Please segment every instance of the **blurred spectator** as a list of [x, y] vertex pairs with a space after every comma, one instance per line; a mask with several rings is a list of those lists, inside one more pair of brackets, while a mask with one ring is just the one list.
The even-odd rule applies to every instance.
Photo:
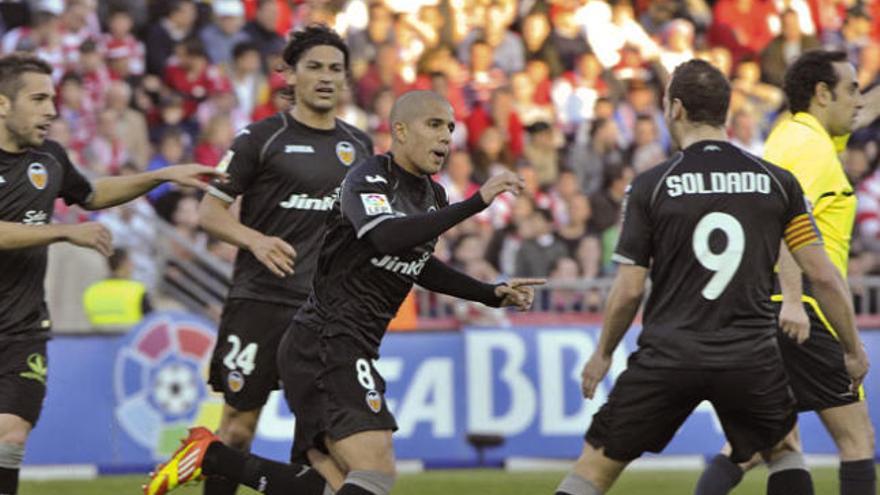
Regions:
[[660, 134], [655, 119], [646, 115], [639, 115], [636, 120], [634, 132], [634, 138], [632, 143], [625, 153], [624, 162], [630, 164], [634, 169], [637, 174], [643, 172], [665, 160], [667, 156], [666, 150], [660, 141]]
[[[572, 71], [576, 69], [576, 65], [582, 56], [590, 51], [585, 35], [576, 21], [574, 11], [566, 8], [558, 8], [553, 16], [553, 30], [550, 36], [550, 40], [558, 55], [564, 71]], [[555, 73], [551, 68], [550, 76], [556, 78], [560, 73]]]
[[81, 76], [74, 73], [68, 73], [61, 79], [59, 90], [58, 114], [60, 118], [66, 121], [70, 126], [71, 135], [70, 145], [73, 150], [81, 153], [85, 147], [95, 134], [96, 120], [95, 109], [90, 107], [90, 100], [86, 95]]
[[762, 138], [752, 112], [749, 109], [746, 108], [736, 111], [731, 118], [730, 130], [729, 134], [732, 143], [754, 155], [759, 157], [763, 156], [764, 142]]
[[586, 35], [590, 46], [603, 67], [610, 69], [621, 63], [622, 59], [622, 52], [625, 47], [631, 48], [641, 60], [655, 60], [659, 55], [659, 46], [648, 35], [635, 19], [631, 3], [625, 0], [616, 1], [612, 7], [605, 2], [596, 0], [588, 0], [578, 13], [577, 17], [586, 30]]
[[551, 91], [553, 82], [550, 76], [549, 68], [546, 62], [540, 59], [532, 59], [526, 62], [526, 73], [532, 82], [535, 89], [535, 93], [533, 98], [536, 103], [541, 104], [551, 104]]
[[101, 37], [94, 3], [90, 0], [66, 0], [66, 7], [60, 17], [61, 40], [64, 59], [67, 69], [72, 69], [77, 66], [81, 54], [80, 48], [88, 39], [97, 40]]
[[[512, 8], [506, 7], [504, 3], [490, 3], [484, 10], [484, 19], [477, 29], [471, 30], [459, 46], [458, 56], [465, 64], [472, 63], [471, 59], [476, 53], [470, 48], [478, 40], [486, 44], [490, 49], [491, 56], [489, 66], [500, 69], [507, 75], [520, 71], [524, 68], [525, 58], [525, 50], [521, 37], [509, 29], [512, 23], [514, 12]], [[511, 1], [506, 4], [512, 6]], [[484, 51], [477, 54], [484, 55]]]
[[575, 71], [567, 73], [562, 77], [557, 79], [553, 84], [552, 97], [559, 120], [566, 135], [572, 136], [580, 126], [594, 118], [594, 108], [599, 98], [609, 93], [609, 86], [603, 78], [603, 73], [611, 77], [609, 72], [604, 71], [595, 55], [591, 53], [586, 53], [580, 57]]
[[856, 228], [861, 239], [865, 246], [875, 253], [880, 253], [880, 167], [862, 181], [857, 190], [858, 206], [858, 210], [856, 220]]
[[621, 208], [626, 189], [635, 175], [633, 169], [627, 166], [609, 166], [604, 171], [601, 189], [590, 196], [590, 203], [592, 207], [592, 214], [588, 227], [590, 231], [602, 234], [608, 229], [618, 224], [621, 216]]
[[117, 175], [123, 165], [130, 160], [128, 150], [120, 134], [118, 125], [119, 115], [113, 109], [104, 109], [98, 113], [96, 134], [88, 143], [84, 150], [83, 154], [86, 166], [91, 173], [98, 177], [110, 175]]
[[471, 107], [488, 103], [492, 93], [506, 82], [506, 77], [503, 71], [493, 66], [493, 49], [487, 42], [478, 39], [470, 45], [469, 72], [464, 89], [465, 96], [467, 104]]
[[231, 66], [228, 72], [238, 103], [238, 107], [248, 115], [251, 115], [254, 109], [268, 100], [269, 92], [268, 81], [262, 70], [260, 53], [255, 44], [248, 42], [238, 42], [232, 50]]
[[713, 18], [711, 27], [708, 34], [710, 43], [714, 45], [721, 45], [729, 49], [736, 63], [746, 57], [755, 57], [767, 43], [772, 39], [773, 35], [770, 29], [770, 19], [775, 16], [775, 10], [770, 0], [718, 0], [713, 7]]
[[862, 48], [859, 58], [859, 62], [856, 66], [857, 72], [857, 79], [860, 89], [863, 91], [877, 84], [880, 84], [880, 43], [873, 43]]
[[213, 167], [219, 163], [222, 156], [231, 145], [234, 133], [230, 117], [224, 114], [216, 114], [208, 121], [201, 134], [201, 139], [194, 149], [193, 156], [194, 162]]
[[101, 39], [101, 44], [108, 60], [115, 60], [124, 59], [128, 65], [124, 71], [120, 70], [115, 72], [111, 66], [111, 72], [128, 75], [140, 75], [144, 73], [146, 60], [144, 44], [135, 38], [132, 33], [133, 25], [133, 20], [129, 11], [122, 8], [115, 8], [109, 12], [107, 23], [109, 32], [104, 34]]
[[[583, 310], [583, 292], [578, 290], [567, 288], [558, 288], [549, 292], [548, 299], [546, 306], [543, 310], [557, 312], [564, 312], [579, 311]], [[549, 274], [548, 281], [552, 284], [558, 285], [575, 284], [580, 280], [580, 268], [577, 262], [573, 259], [569, 257], [559, 257], [552, 266]]]
[[750, 59], [741, 61], [736, 70], [736, 75], [731, 83], [732, 91], [730, 110], [732, 114], [746, 106], [751, 106], [764, 115], [777, 111], [784, 102], [784, 95], [781, 89], [775, 86], [761, 82], [761, 69], [757, 62]]
[[548, 210], [540, 209], [533, 212], [527, 219], [525, 223], [526, 228], [520, 231], [523, 238], [516, 255], [515, 262], [515, 277], [547, 277], [557, 260], [568, 256], [568, 248], [553, 234], [552, 223], [552, 215]]
[[541, 121], [546, 122], [553, 122], [555, 118], [553, 105], [537, 103], [535, 99], [535, 85], [525, 72], [520, 72], [511, 76], [511, 89], [514, 101], [514, 110], [519, 117], [522, 124], [527, 126]]
[[83, 307], [89, 321], [94, 329], [125, 331], [140, 322], [144, 316], [152, 311], [152, 307], [145, 284], [133, 278], [134, 265], [127, 251], [122, 248], [116, 248], [107, 260], [110, 274], [106, 279], [94, 283], [87, 288], [83, 295]]
[[555, 78], [562, 74], [565, 69], [558, 49], [550, 37], [553, 28], [546, 13], [538, 10], [531, 13], [522, 19], [522, 34], [525, 51], [526, 60], [537, 59], [543, 60], [547, 64], [551, 77]]
[[284, 38], [280, 36], [276, 30], [276, 21], [278, 20], [279, 12], [278, 6], [276, 0], [258, 0], [255, 14], [253, 19], [246, 23], [243, 29], [244, 33], [251, 42], [255, 44], [260, 52], [264, 57], [281, 52], [284, 46]]
[[587, 227], [592, 217], [592, 211], [589, 199], [586, 195], [580, 193], [567, 200], [567, 220], [565, 224], [559, 227], [558, 232], [559, 238], [566, 246], [570, 256], [576, 256], [582, 239], [588, 235]]
[[[153, 241], [156, 237], [156, 214], [149, 202], [142, 197], [133, 201], [102, 212], [98, 215], [97, 220], [106, 226], [113, 236], [114, 247], [126, 249], [133, 264], [132, 278], [145, 284], [149, 290], [156, 289], [158, 282], [158, 268], [156, 264], [156, 254]], [[123, 167], [121, 175], [132, 173], [138, 169], [132, 167]]]
[[[148, 171], [153, 171], [161, 169], [170, 165], [181, 163], [184, 157], [187, 139], [186, 135], [182, 130], [175, 128], [168, 128], [162, 135], [159, 141], [157, 152], [151, 160], [147, 168]], [[155, 204], [160, 198], [172, 190], [173, 186], [166, 183], [152, 190], [147, 196], [151, 202]]]
[[495, 169], [511, 169], [515, 161], [509, 148], [505, 147], [503, 133], [496, 127], [488, 127], [482, 133], [472, 154], [474, 167], [474, 171], [473, 176], [475, 181], [481, 184], [487, 180], [493, 173]]
[[109, 88], [111, 77], [97, 43], [93, 39], [88, 39], [80, 46], [80, 60], [78, 66], [78, 72], [81, 76], [83, 80], [83, 87], [86, 96], [89, 100], [87, 107], [93, 109], [101, 109], [104, 105], [105, 95]]
[[784, 81], [785, 71], [790, 63], [804, 52], [816, 48], [820, 47], [820, 43], [816, 37], [803, 34], [798, 18], [798, 13], [793, 10], [785, 10], [781, 16], [781, 33], [772, 40], [762, 51], [760, 56], [761, 80], [767, 83], [782, 88]]
[[825, 44], [845, 50], [849, 55], [850, 61], [854, 64], [858, 63], [860, 53], [862, 49], [872, 43], [871, 32], [872, 28], [870, 15], [860, 2], [847, 9], [844, 23], [839, 32], [834, 32], [832, 38]]
[[438, 181], [445, 188], [448, 199], [450, 203], [454, 203], [462, 201], [468, 198], [479, 190], [479, 185], [472, 181], [471, 178], [473, 167], [470, 156], [466, 151], [458, 150], [451, 153], [443, 170]]
[[140, 170], [145, 170], [151, 154], [146, 118], [138, 111], [133, 109], [129, 104], [132, 98], [132, 93], [128, 84], [123, 81], [112, 81], [106, 95], [106, 106], [115, 113], [119, 136], [128, 152], [130, 160]]
[[168, 0], [168, 13], [157, 23], [152, 25], [149, 30], [146, 39], [147, 56], [146, 61], [146, 72], [159, 76], [164, 75], [167, 62], [175, 52], [175, 47], [190, 35], [195, 25], [197, 12], [196, 6], [193, 0]]
[[[214, 22], [208, 23], [199, 31], [199, 36], [207, 50], [211, 63], [220, 65], [229, 63], [234, 56], [234, 47], [247, 40], [247, 36], [242, 30], [245, 22], [244, 13], [244, 7], [241, 0], [214, 0], [212, 4], [214, 18]], [[263, 62], [258, 54], [257, 63]], [[254, 44], [254, 48], [259, 53], [259, 49]]]
[[670, 140], [659, 102], [657, 88], [653, 85], [640, 80], [630, 80], [627, 88], [626, 99], [618, 104], [615, 110], [614, 115], [620, 133], [622, 146], [633, 142], [636, 123], [640, 117], [644, 116], [654, 120], [660, 142], [665, 147], [669, 146]]
[[477, 105], [466, 119], [468, 134], [468, 142], [471, 147], [478, 143], [485, 129], [489, 127], [495, 127], [500, 132], [504, 147], [509, 150], [513, 162], [522, 154], [524, 146], [524, 128], [516, 109], [513, 93], [507, 86], [498, 88], [493, 91], [488, 105]]
[[369, 2], [368, 13], [368, 21], [363, 29], [350, 29], [347, 41], [352, 61], [352, 72], [355, 79], [360, 79], [366, 71], [369, 64], [377, 58], [377, 48], [387, 44], [394, 45], [393, 14], [385, 3], [378, 1]]
[[51, 65], [53, 69], [52, 78], [57, 84], [67, 69], [64, 49], [60, 16], [64, 13], [64, 0], [42, 0], [36, 3], [33, 22], [31, 26], [16, 27], [4, 35], [2, 43], [4, 53], [19, 51], [31, 52]]
[[486, 250], [486, 258], [489, 263], [502, 273], [506, 275], [512, 275], [516, 269], [516, 257], [521, 243], [528, 228], [527, 221], [535, 210], [534, 201], [529, 197], [522, 194], [514, 198], [509, 220], [499, 225], [493, 225], [496, 229], [492, 234]]
[[619, 145], [619, 136], [617, 124], [613, 120], [605, 118], [597, 118], [589, 125], [589, 134], [584, 138], [578, 139], [569, 149], [569, 154], [566, 161], [567, 167], [577, 174], [582, 191], [589, 195], [599, 190], [604, 172], [608, 168], [622, 165], [624, 157]]
[[535, 171], [538, 183], [541, 188], [548, 188], [557, 181], [559, 169], [559, 155], [553, 130], [549, 123], [541, 121], [527, 126], [528, 138], [523, 154], [523, 158]]
[[668, 23], [664, 29], [664, 44], [661, 50], [660, 57], [660, 63], [668, 74], [671, 74], [678, 65], [694, 58], [694, 27], [690, 22], [684, 19], [674, 19]]
[[196, 38], [191, 38], [177, 46], [175, 60], [168, 64], [165, 70], [164, 81], [170, 88], [183, 96], [184, 119], [192, 118], [197, 110], [200, 103], [206, 99], [209, 94], [229, 84], [217, 66], [211, 65], [202, 42]]
[[399, 95], [409, 89], [409, 85], [402, 77], [399, 71], [399, 59], [397, 46], [391, 44], [385, 44], [378, 47], [376, 58], [362, 78], [357, 82], [357, 102], [363, 108], [372, 109], [372, 104], [378, 92], [384, 88], [390, 88], [394, 96]]
[[270, 116], [278, 112], [289, 110], [291, 104], [289, 99], [285, 96], [284, 89], [288, 86], [283, 76], [277, 73], [270, 74], [269, 83], [271, 92], [269, 100], [262, 105], [255, 108], [251, 116], [251, 121], [257, 121]]

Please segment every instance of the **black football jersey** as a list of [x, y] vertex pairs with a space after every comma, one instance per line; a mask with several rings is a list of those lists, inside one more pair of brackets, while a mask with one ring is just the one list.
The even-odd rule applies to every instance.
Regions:
[[282, 112], [251, 125], [241, 131], [217, 168], [230, 174], [227, 183], [214, 182], [209, 190], [211, 194], [230, 202], [242, 195], [240, 222], [266, 235], [279, 237], [293, 246], [297, 253], [293, 275], [280, 279], [263, 265], [248, 250], [240, 250], [236, 259], [230, 298], [253, 299], [291, 305], [309, 295], [324, 226], [333, 206], [340, 184], [352, 165], [372, 155], [372, 142], [365, 133], [338, 119], [333, 130], [314, 129], [298, 122], [288, 112]]
[[[67, 204], [82, 204], [87, 202], [92, 192], [92, 186], [70, 161], [64, 149], [56, 142], [47, 140], [41, 146], [16, 154], [0, 151], [0, 221], [20, 223], [28, 225], [43, 225], [51, 222], [56, 198], [63, 198]], [[38, 338], [46, 336], [51, 324], [44, 300], [44, 279], [46, 270], [48, 246], [39, 246], [20, 249], [0, 251], [0, 338], [9, 337]]]
[[780, 243], [784, 236], [793, 250], [819, 239], [808, 204], [796, 179], [790, 173], [725, 142], [701, 141], [676, 154], [664, 163], [640, 175], [633, 181], [625, 202], [622, 229], [614, 257], [619, 262], [649, 267], [652, 286], [646, 306], [637, 354], [640, 362], [647, 366], [689, 368], [722, 368], [756, 363], [766, 359], [777, 359], [775, 317], [770, 298]]
[[314, 280], [314, 291], [295, 319], [315, 325], [327, 336], [346, 335], [356, 338], [366, 351], [377, 357], [379, 345], [387, 326], [433, 253], [436, 239], [395, 254], [380, 254], [364, 236], [380, 223], [396, 217], [430, 212], [448, 205], [444, 189], [429, 177], [410, 174], [395, 164], [390, 154], [373, 156], [354, 168], [344, 180], [339, 198], [327, 226]]

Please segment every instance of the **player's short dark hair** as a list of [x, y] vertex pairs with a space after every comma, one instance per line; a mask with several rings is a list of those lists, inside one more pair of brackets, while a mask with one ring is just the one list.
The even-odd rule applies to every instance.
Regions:
[[731, 87], [726, 77], [716, 68], [706, 61], [700, 60], [691, 60], [678, 66], [673, 72], [668, 95], [670, 103], [675, 99], [680, 100], [688, 115], [688, 120], [694, 123], [700, 123], [716, 127], [722, 127], [725, 123], [730, 101]]
[[818, 49], [805, 52], [789, 67], [785, 74], [783, 88], [788, 100], [790, 111], [794, 113], [805, 111], [809, 108], [810, 102], [815, 93], [815, 88], [818, 83], [825, 82], [833, 92], [839, 81], [839, 77], [833, 66], [834, 62], [843, 62], [848, 60], [847, 54], [842, 51], [829, 51]]
[[45, 61], [40, 58], [30, 54], [22, 53], [13, 53], [0, 58], [0, 93], [13, 101], [23, 85], [21, 80], [21, 76], [26, 73], [36, 73], [52, 75], [52, 67]]
[[291, 32], [287, 44], [283, 50], [282, 57], [286, 64], [293, 70], [303, 54], [312, 48], [318, 46], [331, 46], [340, 50], [344, 56], [344, 62], [346, 73], [349, 69], [349, 51], [345, 42], [337, 32], [324, 24], [310, 24], [304, 29]]
[[112, 253], [107, 260], [109, 268], [112, 272], [116, 272], [129, 258], [128, 251], [124, 248], [115, 248]]

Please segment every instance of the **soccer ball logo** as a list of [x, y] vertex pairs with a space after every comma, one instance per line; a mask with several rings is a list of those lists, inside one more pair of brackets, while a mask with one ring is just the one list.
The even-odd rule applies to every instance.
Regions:
[[117, 356], [114, 377], [114, 385], [117, 402], [115, 416], [123, 430], [138, 444], [151, 451], [156, 458], [164, 457], [176, 448], [178, 439], [185, 435], [186, 428], [195, 423], [209, 424], [218, 419], [222, 403], [209, 392], [205, 380], [215, 339], [214, 324], [195, 315], [172, 312], [152, 314], [129, 333]]
[[178, 416], [191, 411], [199, 398], [199, 385], [198, 378], [191, 367], [181, 363], [173, 362], [161, 368], [156, 374], [152, 394], [152, 399], [167, 415]]

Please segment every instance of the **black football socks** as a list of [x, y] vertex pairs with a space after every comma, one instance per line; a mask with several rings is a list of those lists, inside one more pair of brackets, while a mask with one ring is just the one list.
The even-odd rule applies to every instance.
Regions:
[[841, 462], [839, 471], [840, 489], [840, 495], [876, 495], [876, 472], [873, 459], [865, 459], [865, 460]]
[[727, 495], [733, 488], [739, 484], [742, 479], [744, 474], [742, 469], [728, 457], [718, 453], [709, 463], [701, 475], [697, 483], [695, 491], [695, 495]]
[[273, 461], [232, 449], [221, 442], [214, 442], [209, 446], [202, 464], [203, 473], [207, 476], [221, 476], [238, 484], [242, 484], [267, 495], [288, 495], [294, 493], [298, 495], [324, 495], [326, 483], [317, 471], [307, 466], [296, 464], [286, 464]]

